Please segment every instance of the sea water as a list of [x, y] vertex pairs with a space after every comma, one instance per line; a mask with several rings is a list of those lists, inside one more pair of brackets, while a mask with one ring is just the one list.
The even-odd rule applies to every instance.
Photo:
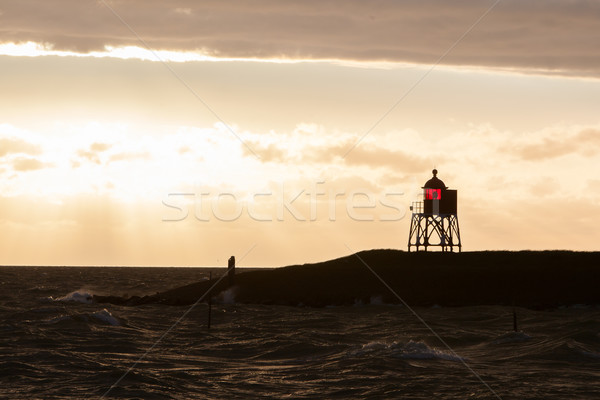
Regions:
[[[0, 267], [0, 399], [67, 399], [98, 398], [145, 399], [326, 398], [413, 399], [600, 399], [600, 309], [595, 307], [571, 307], [540, 311], [516, 308], [520, 331], [513, 332], [513, 308], [495, 306], [414, 308], [383, 304], [379, 301], [347, 307], [311, 308], [236, 304], [234, 299], [212, 306], [212, 327], [207, 329], [208, 305], [186, 306], [149, 305], [129, 307], [93, 303], [92, 295], [144, 295], [206, 279], [211, 270], [200, 268], [116, 268]], [[213, 277], [224, 272], [212, 269]]]

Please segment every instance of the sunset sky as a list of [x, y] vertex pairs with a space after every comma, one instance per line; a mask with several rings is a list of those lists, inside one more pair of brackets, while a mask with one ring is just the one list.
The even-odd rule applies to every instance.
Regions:
[[435, 166], [447, 186], [458, 191], [459, 219], [464, 251], [538, 249], [600, 250], [600, 2], [538, 0], [442, 1], [280, 1], [0, 0], [0, 265], [225, 265], [229, 256], [235, 255], [240, 266], [275, 266], [324, 260], [371, 248], [407, 249], [410, 207]]

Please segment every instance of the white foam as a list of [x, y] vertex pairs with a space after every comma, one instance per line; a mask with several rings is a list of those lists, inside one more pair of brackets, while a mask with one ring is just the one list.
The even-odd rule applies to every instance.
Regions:
[[120, 321], [111, 314], [107, 309], [104, 309], [100, 311], [97, 311], [91, 314], [91, 317], [102, 322], [115, 326], [119, 326], [121, 325]]
[[216, 301], [221, 304], [235, 304], [235, 287], [226, 290], [220, 293], [217, 297]]
[[60, 323], [64, 321], [81, 322], [97, 322], [114, 326], [121, 326], [121, 322], [115, 317], [106, 309], [104, 309], [91, 313], [67, 314], [58, 316], [44, 322], [50, 324], [55, 324]]
[[366, 351], [378, 350], [391, 348], [396, 343], [390, 344], [388, 344], [384, 342], [376, 341], [372, 341], [362, 346], [361, 350]]
[[93, 295], [87, 292], [82, 290], [77, 290], [79, 291], [74, 291], [62, 297], [57, 298], [51, 297], [51, 300], [55, 301], [70, 302], [77, 302], [89, 304], [93, 302], [92, 301]]

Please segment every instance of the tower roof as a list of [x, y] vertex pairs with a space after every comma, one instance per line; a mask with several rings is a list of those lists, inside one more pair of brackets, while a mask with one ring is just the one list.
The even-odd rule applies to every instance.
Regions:
[[429, 180], [427, 181], [423, 187], [423, 188], [438, 189], [447, 189], [443, 181], [436, 177], [438, 172], [437, 169], [433, 169], [432, 174], [433, 172], [433, 177]]

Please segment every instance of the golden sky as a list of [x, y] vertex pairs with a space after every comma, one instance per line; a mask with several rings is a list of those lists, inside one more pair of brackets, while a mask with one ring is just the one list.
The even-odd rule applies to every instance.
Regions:
[[274, 266], [317, 261], [371, 248], [407, 248], [410, 206], [435, 166], [447, 186], [458, 191], [463, 250], [504, 249], [553, 249], [598, 250], [600, 207], [600, 112], [600, 2], [588, 1], [290, 1], [137, 1], [22, 0], [0, 4], [0, 264], [71, 265], [224, 265], [229, 255], [236, 255], [241, 266]]

